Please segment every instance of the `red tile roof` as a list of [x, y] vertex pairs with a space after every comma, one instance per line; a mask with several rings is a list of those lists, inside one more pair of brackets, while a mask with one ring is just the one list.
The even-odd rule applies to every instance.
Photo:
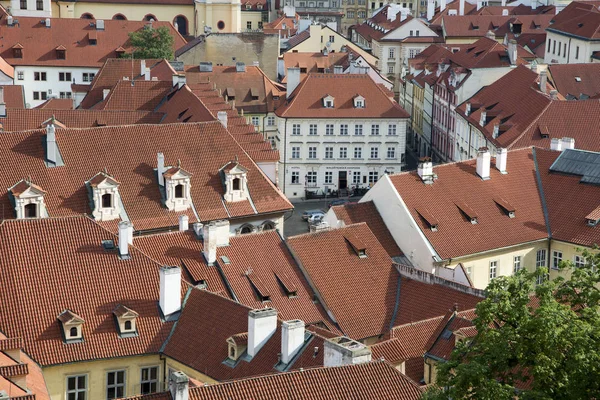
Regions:
[[[0, 348], [3, 348], [0, 352], [0, 391], [4, 390], [11, 398], [17, 398], [23, 400], [49, 400], [50, 398], [42, 372], [41, 368], [26, 354], [21, 351], [19, 360], [15, 360], [6, 353], [1, 351], [20, 349], [22, 348], [22, 338], [12, 338], [8, 339], [4, 334], [0, 333]], [[25, 385], [27, 390], [15, 384], [14, 379], [20, 375], [25, 375]], [[17, 347], [13, 346], [18, 343]]]
[[[162, 323], [158, 314], [157, 301], [159, 285], [158, 272], [160, 265], [150, 260], [134, 247], [130, 249], [131, 259], [124, 261], [119, 258], [116, 251], [103, 250], [102, 240], [118, 240], [115, 236], [87, 217], [72, 217], [59, 219], [50, 218], [33, 220], [5, 221], [0, 225], [0, 237], [3, 245], [12, 251], [4, 253], [0, 263], [2, 270], [0, 300], [4, 306], [0, 310], [0, 330], [10, 336], [23, 338], [25, 350], [38, 363], [43, 366], [88, 360], [144, 354], [157, 353], [169, 334], [173, 323]], [[137, 321], [138, 336], [124, 339], [119, 337], [112, 310], [119, 304], [124, 304], [139, 313]], [[84, 340], [80, 343], [64, 344], [61, 323], [56, 318], [66, 309], [73, 310], [85, 320], [82, 328]], [[36, 273], [23, 273], [25, 267]], [[79, 273], [73, 274], [75, 268]]]
[[[507, 47], [490, 38], [484, 37], [457, 52], [452, 54], [449, 58], [452, 62], [463, 67], [471, 69], [480, 68], [492, 68], [507, 67], [512, 65], [508, 55]], [[517, 65], [526, 64], [526, 59], [533, 59], [534, 57], [531, 53], [517, 45]]]
[[66, 99], [52, 98], [34, 108], [39, 109], [58, 109], [69, 110], [73, 109], [73, 100], [65, 98]]
[[279, 33], [281, 38], [288, 38], [293, 36], [297, 33], [298, 23], [301, 17], [296, 13], [294, 17], [288, 17], [284, 15], [279, 16], [277, 19], [269, 23], [265, 23], [263, 26], [263, 32], [266, 34]]
[[390, 10], [390, 5], [386, 5], [376, 14], [372, 17], [368, 19], [363, 23], [354, 27], [354, 30], [365, 39], [369, 43], [374, 39], [379, 40], [389, 33], [411, 21], [413, 18], [410, 14], [403, 20], [401, 20], [401, 15], [399, 11], [394, 17], [394, 21], [387, 17]]
[[438, 331], [434, 332], [426, 348], [427, 356], [432, 356], [438, 359], [448, 360], [456, 345], [457, 339], [455, 332], [465, 328], [474, 328], [471, 316], [472, 313], [452, 313], [451, 317], [444, 320], [440, 323]]
[[370, 347], [372, 354], [373, 359], [383, 359], [392, 363], [392, 364], [396, 364], [407, 361], [410, 358], [407, 351], [400, 340], [396, 338], [392, 338], [375, 344]]
[[[72, 18], [51, 18], [51, 28], [46, 27], [39, 17], [17, 17], [20, 24], [8, 27], [7, 18], [3, 18], [0, 22], [3, 38], [4, 50], [0, 52], [0, 56], [11, 65], [31, 65], [93, 67], [99, 67], [109, 58], [114, 58], [118, 56], [115, 51], [120, 45], [126, 50], [130, 50], [128, 33], [143, 29], [147, 22], [143, 21], [111, 20], [104, 21], [105, 30], [97, 30], [89, 24], [95, 20]], [[185, 41], [169, 22], [154, 22], [154, 27], [168, 27], [174, 39], [173, 50], [184, 45]], [[56, 48], [62, 45], [66, 48], [66, 59], [59, 59], [56, 55]], [[18, 44], [22, 46], [22, 58], [14, 58], [12, 47]], [[89, 33], [95, 33], [97, 37], [97, 45], [89, 44]]]
[[[288, 93], [288, 99], [286, 104], [276, 110], [276, 114], [281, 117], [296, 118], [408, 118], [409, 114], [398, 104], [392, 99], [366, 74], [309, 74], [307, 78], [301, 82], [293, 94]], [[365, 108], [354, 108], [353, 99], [359, 95], [365, 98]], [[323, 107], [323, 98], [328, 95], [334, 97], [334, 108], [327, 108]]]
[[548, 14], [544, 15], [533, 15], [507, 16], [469, 15], [461, 16], [446, 16], [442, 17], [442, 23], [445, 38], [462, 37], [484, 37], [490, 29], [494, 33], [496, 37], [503, 37], [507, 34], [512, 32], [512, 27], [517, 20], [522, 23], [521, 34], [538, 33], [543, 33], [545, 29], [549, 26], [554, 15]]
[[121, 110], [154, 111], [167, 94], [169, 94], [173, 89], [172, 81], [151, 81], [139, 80], [135, 81], [119, 80], [105, 99], [92, 108], [102, 110]]
[[287, 45], [288, 50], [290, 50], [310, 37], [310, 33], [309, 29], [307, 29], [303, 31], [298, 33], [292, 37], [288, 40]]
[[[442, 259], [452, 258], [547, 238], [547, 229], [535, 174], [535, 167], [531, 148], [508, 152], [508, 174], [502, 174], [492, 166], [489, 180], [483, 181], [475, 172], [475, 160], [443, 165], [433, 168], [438, 177], [432, 185], [425, 185], [415, 172], [402, 173], [388, 176], [407, 206], [417, 225]], [[462, 200], [478, 213], [477, 224], [473, 224], [465, 218], [455, 204], [456, 200]], [[439, 221], [438, 230], [434, 233], [416, 210], [424, 207]], [[510, 219], [493, 199], [499, 194], [516, 208], [515, 217]], [[469, 187], [470, 191], [465, 191], [464, 187]]]
[[598, 1], [573, 1], [558, 14], [554, 17], [552, 25], [548, 27], [548, 31], [553, 32], [557, 32], [589, 40], [600, 40], [600, 11]]
[[338, 220], [342, 221], [347, 225], [363, 222], [365, 222], [384, 248], [390, 257], [402, 256], [402, 252], [396, 243], [372, 201], [369, 202], [355, 203], [332, 207]]
[[23, 90], [23, 86], [19, 85], [5, 85], [1, 86], [3, 93], [4, 102], [7, 109], [24, 109], [25, 107], [24, 97]]
[[[287, 52], [283, 55], [285, 70], [292, 67], [297, 67], [301, 69], [301, 79], [305, 78], [307, 73], [328, 72], [333, 72], [333, 66], [347, 64], [348, 60], [348, 53], [340, 52], [331, 52], [325, 55], [321, 52], [314, 53], [300, 52]], [[282, 82], [286, 82], [287, 75]]]
[[548, 66], [548, 77], [552, 82], [560, 94], [565, 97], [570, 96], [580, 99], [581, 94], [590, 97], [594, 96], [600, 93], [600, 81], [597, 76], [600, 76], [600, 63], [584, 63], [582, 64], [554, 64]]

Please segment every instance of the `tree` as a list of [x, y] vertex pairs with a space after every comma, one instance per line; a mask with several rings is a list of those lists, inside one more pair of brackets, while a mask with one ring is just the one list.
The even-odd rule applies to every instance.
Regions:
[[[572, 274], [568, 280], [562, 277], [551, 280], [545, 279], [547, 273], [543, 268], [533, 273], [522, 270], [513, 276], [496, 278], [488, 285], [486, 298], [476, 306], [477, 317], [474, 321], [478, 333], [473, 340], [458, 342], [448, 362], [438, 364], [437, 383], [424, 394], [423, 398], [428, 400], [465, 399], [585, 399], [600, 398], [600, 254], [584, 251], [582, 255], [586, 258], [586, 266], [577, 268], [570, 262], [561, 262], [561, 270]], [[536, 286], [538, 277], [545, 280]]]
[[[135, 32], [129, 33], [130, 43], [131, 47], [133, 47], [133, 57], [137, 59], [146, 59], [150, 58], [171, 60], [173, 57], [173, 49], [174, 39], [170, 32], [169, 28], [165, 26], [154, 28], [148, 26]], [[131, 53], [129, 54], [124, 54], [124, 57], [131, 58]]]

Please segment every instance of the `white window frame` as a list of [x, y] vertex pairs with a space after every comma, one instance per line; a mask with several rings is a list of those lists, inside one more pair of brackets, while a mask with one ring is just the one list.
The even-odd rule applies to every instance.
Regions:
[[575, 255], [573, 261], [575, 267], [577, 268], [581, 268], [585, 266], [586, 265], [586, 261], [584, 256], [580, 255]]
[[325, 174], [325, 178], [324, 183], [327, 184], [332, 184], [333, 182], [333, 172], [331, 171], [326, 171]]
[[316, 146], [312, 146], [308, 148], [308, 159], [317, 159], [317, 148]]
[[397, 125], [395, 124], [392, 124], [388, 125], [388, 135], [391, 136], [396, 136], [397, 134]]
[[309, 127], [309, 134], [310, 136], [314, 136], [318, 134], [318, 125], [316, 124], [310, 124]]
[[496, 260], [492, 261], [490, 261], [489, 270], [489, 279], [490, 281], [498, 276], [498, 261]]
[[354, 154], [353, 152], [354, 157], [352, 158], [358, 159], [362, 159], [362, 148], [360, 147], [355, 147], [354, 150]]
[[291, 158], [294, 159], [300, 159], [300, 146], [292, 146], [292, 154]]
[[274, 126], [275, 124], [275, 117], [273, 116], [268, 116], [267, 119], [267, 126]]
[[300, 124], [293, 124], [292, 127], [292, 135], [297, 136], [301, 134], [301, 128]]
[[552, 266], [551, 264], [552, 269], [557, 270], [559, 269], [559, 264], [562, 260], [563, 256], [563, 253], [560, 251], [556, 251], [555, 249], [552, 254]]
[[[290, 179], [291, 184], [300, 184], [300, 176], [299, 171], [292, 171], [291, 174], [291, 181]], [[294, 179], [295, 178], [297, 179]]]
[[[547, 254], [546, 253], [546, 249], [538, 249], [536, 253], [536, 270], [543, 267], [546, 267], [546, 258]], [[536, 284], [541, 284], [543, 280], [543, 277], [538, 277], [536, 281], [538, 283]]]
[[387, 150], [387, 158], [390, 159], [395, 159], [396, 157], [396, 148], [394, 147], [388, 147]]
[[325, 133], [328, 137], [329, 136], [334, 134], [334, 125], [332, 124], [326, 124], [326, 129]]
[[260, 120], [258, 116], [253, 116], [252, 115], [251, 120], [252, 125], [256, 127], [259, 126], [260, 122]]
[[513, 259], [513, 273], [516, 273], [522, 269], [522, 256], [514, 256]]
[[353, 171], [353, 178], [352, 182], [355, 186], [356, 185], [360, 184], [361, 180], [361, 175], [360, 171]]
[[369, 171], [369, 173], [368, 182], [374, 184], [378, 181], [379, 177], [378, 171]]
[[363, 125], [361, 124], [357, 124], [355, 125], [354, 134], [356, 136], [362, 136], [363, 134]]
[[[160, 389], [159, 385], [160, 379], [160, 370], [159, 366], [146, 366], [140, 368], [140, 393], [143, 394], [148, 394], [155, 393]], [[145, 370], [150, 370], [152, 369], [156, 369], [156, 379], [151, 379], [150, 377], [146, 379], [143, 379], [144, 371]], [[149, 385], [155, 384], [157, 388], [153, 391], [148, 392], [142, 391], [142, 386], [145, 384], [151, 384]], [[151, 374], [148, 375], [151, 376]]]
[[308, 171], [306, 176], [306, 180], [307, 184], [317, 184], [317, 180], [318, 176], [316, 171]]
[[325, 147], [325, 151], [324, 156], [325, 159], [333, 159], [334, 148], [332, 147]]
[[340, 147], [339, 152], [339, 158], [342, 159], [347, 159], [347, 147]]
[[[120, 370], [115, 370], [107, 371], [106, 376], [106, 399], [115, 399], [119, 398], [126, 397], [127, 379], [127, 374], [125, 368]], [[119, 371], [123, 373], [123, 383], [117, 383], [109, 384], [109, 374], [115, 374], [115, 380], [117, 379]], [[108, 394], [109, 389], [114, 389], [116, 397], [109, 397], [109, 392]], [[117, 390], [122, 387], [123, 395], [117, 395]]]
[[379, 124], [372, 124], [371, 127], [371, 135], [376, 136], [378, 136], [380, 133], [380, 128]]
[[371, 147], [370, 150], [370, 159], [379, 159], [379, 148], [377, 147]]

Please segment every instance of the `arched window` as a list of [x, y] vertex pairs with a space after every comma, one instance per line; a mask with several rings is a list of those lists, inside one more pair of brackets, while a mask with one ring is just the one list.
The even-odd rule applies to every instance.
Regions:
[[94, 19], [94, 16], [92, 14], [88, 13], [83, 13], [85, 14], [82, 14], [80, 18], [83, 19]]
[[132, 330], [132, 322], [128, 320], [126, 321], [125, 321], [124, 325], [124, 329], [128, 331], [131, 330]]
[[173, 22], [174, 26], [176, 23], [178, 32], [182, 35], [187, 35], [188, 33], [188, 21], [186, 17], [182, 15], [177, 15], [179, 16], [176, 16]]
[[241, 235], [242, 234], [246, 234], [251, 233], [253, 232], [253, 228], [251, 224], [250, 226], [248, 223], [248, 225], [244, 225], [240, 230]]
[[270, 221], [265, 221], [267, 222], [264, 222], [262, 226], [263, 226], [263, 230], [271, 230], [275, 229], [275, 225], [274, 223]]
[[112, 18], [114, 20], [127, 20], [127, 19], [123, 14], [117, 13], [119, 14], [115, 14]]
[[235, 358], [235, 348], [234, 346], [230, 346], [230, 355], [229, 357], [233, 359]]
[[37, 204], [33, 203], [31, 203], [24, 206], [24, 210], [25, 218], [36, 218], [38, 217], [37, 212]]
[[240, 190], [241, 182], [242, 181], [238, 178], [234, 178], [233, 181], [233, 190]]
[[112, 202], [112, 195], [110, 194], [105, 194], [103, 195], [102, 196], [102, 207], [105, 208], [111, 208], [113, 207]]
[[69, 335], [71, 338], [79, 336], [78, 335], [78, 328], [76, 327], [71, 327], [69, 333]]
[[157, 21], [157, 19], [155, 15], [151, 14], [147, 14], [144, 18], [144, 21]]
[[184, 192], [184, 188], [182, 184], [179, 184], [175, 186], [175, 198], [182, 198], [184, 197], [183, 192]]

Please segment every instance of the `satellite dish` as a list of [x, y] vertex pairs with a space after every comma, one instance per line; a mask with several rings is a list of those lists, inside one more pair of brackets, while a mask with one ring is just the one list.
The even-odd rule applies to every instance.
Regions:
[[330, 48], [331, 46], [331, 42], [328, 41], [326, 44], [326, 47]]

